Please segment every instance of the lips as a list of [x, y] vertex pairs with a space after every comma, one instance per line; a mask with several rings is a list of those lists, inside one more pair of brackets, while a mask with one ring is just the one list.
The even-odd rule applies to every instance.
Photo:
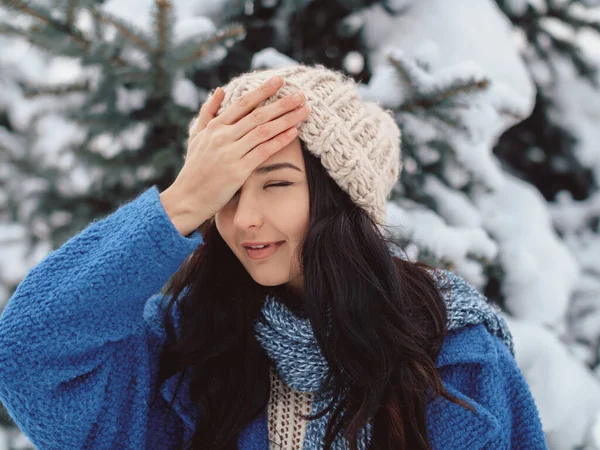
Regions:
[[284, 241], [279, 241], [281, 242], [269, 243], [265, 248], [253, 249], [248, 247], [244, 245], [247, 254], [250, 259], [262, 259], [272, 255], [280, 248]]
[[281, 241], [277, 242], [246, 242], [242, 243], [242, 246], [246, 248], [250, 247], [265, 246], [280, 243]]

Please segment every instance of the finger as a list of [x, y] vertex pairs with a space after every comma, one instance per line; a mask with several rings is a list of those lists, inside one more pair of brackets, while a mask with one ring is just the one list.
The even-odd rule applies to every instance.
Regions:
[[259, 104], [277, 92], [283, 84], [283, 78], [280, 76], [276, 76], [265, 82], [258, 88], [244, 95], [234, 103], [227, 108], [223, 113], [219, 115], [218, 119], [221, 123], [229, 125], [235, 123], [250, 112]]
[[[234, 140], [240, 139], [258, 126], [273, 120], [292, 110], [305, 102], [305, 95], [301, 92], [296, 92], [286, 96], [271, 104], [255, 109], [232, 126], [231, 129], [232, 136]], [[275, 134], [284, 130], [278, 129]], [[292, 125], [291, 122], [286, 128]]]
[[225, 91], [218, 86], [215, 91], [202, 106], [198, 115], [194, 122], [190, 126], [190, 137], [205, 129], [207, 125], [215, 116], [224, 97]]
[[273, 121], [258, 126], [237, 141], [239, 148], [252, 149], [273, 138], [291, 127], [294, 127], [308, 116], [310, 111], [309, 105], [303, 105], [289, 112]]
[[248, 170], [248, 176], [261, 164], [292, 141], [296, 136], [298, 132], [297, 127], [291, 127], [270, 140], [259, 145], [251, 150], [242, 158]]

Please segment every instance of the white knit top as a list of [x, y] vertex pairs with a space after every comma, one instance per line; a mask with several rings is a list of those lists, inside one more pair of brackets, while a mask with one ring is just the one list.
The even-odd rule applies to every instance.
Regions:
[[300, 414], [308, 415], [311, 411], [312, 400], [313, 394], [296, 391], [287, 385], [281, 378], [275, 368], [271, 365], [270, 370], [270, 396], [268, 406], [268, 424], [270, 445], [269, 450], [302, 450], [307, 421], [298, 416]]

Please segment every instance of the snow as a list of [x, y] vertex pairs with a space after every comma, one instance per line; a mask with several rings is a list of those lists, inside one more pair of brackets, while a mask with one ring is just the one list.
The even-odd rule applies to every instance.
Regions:
[[501, 289], [506, 297], [506, 308], [516, 317], [553, 326], [560, 326], [564, 321], [570, 297], [578, 279], [579, 267], [574, 257], [553, 229], [550, 215], [541, 194], [529, 184], [507, 174], [503, 188], [493, 192], [477, 194], [475, 200], [484, 222], [484, 226], [499, 244], [499, 257], [506, 276]]
[[[388, 108], [396, 108], [415, 99], [436, 100], [436, 93], [449, 91], [458, 80], [490, 81], [486, 89], [458, 95], [446, 105], [457, 120], [468, 127], [466, 132], [444, 131], [444, 123], [434, 123], [435, 135], [452, 145], [459, 163], [476, 179], [494, 189], [500, 188], [504, 181], [501, 169], [491, 154], [491, 149], [500, 135], [517, 121], [528, 116], [532, 110], [535, 98], [533, 84], [524, 64], [515, 49], [515, 43], [506, 38], [512, 35], [508, 22], [491, 0], [466, 0], [455, 4], [440, 0], [426, 0], [414, 4], [401, 15], [391, 16], [378, 4], [359, 13], [365, 22], [364, 33], [375, 71], [367, 86], [360, 86], [361, 96], [367, 100], [377, 101]], [[431, 117], [417, 119], [414, 114], [409, 118], [401, 118], [405, 129], [417, 143], [430, 141], [432, 125], [426, 123]], [[400, 61], [409, 73], [410, 81], [402, 80], [387, 61], [389, 55]], [[459, 171], [447, 174], [448, 180], [457, 188], [467, 181], [466, 174]], [[463, 25], [468, 19], [469, 27]]]
[[351, 51], [346, 55], [344, 59], [343, 66], [346, 71], [351, 74], [357, 74], [363, 71], [365, 64], [364, 57], [360, 53], [355, 51]]
[[580, 201], [575, 201], [569, 192], [563, 191], [555, 197], [555, 202], [549, 205], [550, 211], [552, 215], [554, 224], [559, 231], [563, 233], [571, 233], [580, 231], [596, 217], [600, 216], [600, 191], [590, 195], [587, 199]]
[[251, 68], [254, 69], [262, 67], [269, 68], [276, 68], [289, 66], [298, 64], [298, 62], [287, 56], [279, 52], [273, 48], [269, 47], [255, 53], [253, 56], [251, 64]]
[[555, 334], [542, 325], [530, 321], [518, 320], [504, 316], [514, 339], [516, 360], [528, 383], [539, 410], [544, 430], [550, 449], [571, 449], [582, 444], [587, 431], [595, 420], [600, 407], [600, 385], [592, 372], [568, 351]]
[[208, 35], [216, 31], [216, 28], [212, 21], [206, 17], [202, 16], [198, 16], [194, 17], [186, 17], [176, 22], [174, 26], [174, 38], [175, 42], [181, 42], [187, 39]]
[[173, 87], [172, 94], [175, 103], [189, 108], [196, 111], [200, 105], [200, 95], [198, 90], [195, 86], [189, 79], [185, 78], [180, 74], [176, 79]]
[[575, 145], [575, 154], [583, 165], [594, 171], [596, 179], [600, 179], [600, 153], [597, 148], [600, 141], [600, 130], [597, 125], [600, 114], [600, 98], [596, 89], [577, 75], [571, 65], [556, 55], [556, 65], [558, 79], [551, 91], [552, 96], [555, 102], [554, 108], [550, 110], [551, 117], [553, 121], [571, 131], [578, 141]]
[[122, 113], [126, 114], [134, 110], [141, 108], [145, 104], [146, 98], [146, 92], [141, 89], [127, 89], [121, 86], [117, 86], [116, 90], [117, 96], [117, 110]]
[[35, 153], [45, 160], [50, 165], [56, 164], [56, 158], [64, 155], [59, 155], [62, 149], [67, 148], [72, 145], [82, 142], [85, 137], [85, 132], [76, 123], [72, 122], [57, 114], [45, 114], [35, 125], [35, 133], [42, 138], [36, 140], [34, 148]]
[[600, 450], [600, 411], [594, 417], [592, 426], [590, 428], [585, 440], [586, 444], [586, 450]]
[[437, 211], [440, 215], [451, 226], [482, 227], [483, 221], [480, 213], [475, 207], [467, 195], [460, 191], [452, 189], [445, 185], [436, 177], [428, 175], [424, 185], [424, 192], [437, 201]]
[[366, 20], [364, 34], [374, 67], [383, 64], [387, 47], [400, 48], [408, 57], [427, 63], [433, 72], [442, 68], [456, 66], [469, 61], [475, 61], [491, 79], [493, 85], [498, 84], [508, 86], [520, 96], [527, 107], [523, 111], [526, 117], [532, 110], [535, 98], [534, 86], [524, 63], [514, 48], [514, 44], [510, 38], [512, 34], [509, 21], [500, 11], [493, 0], [462, 0], [458, 2], [449, 2], [445, 0], [422, 0], [413, 4], [403, 14], [396, 16], [389, 16], [380, 4], [376, 4], [361, 13]]
[[[363, 99], [377, 102], [383, 107], [392, 109], [400, 107], [409, 97], [411, 93], [407, 86], [399, 81], [399, 77], [397, 72], [391, 65], [385, 64], [376, 68], [373, 73], [368, 85], [362, 84], [359, 85], [359, 91]], [[393, 85], [394, 89], [390, 89]]]
[[[153, 9], [155, 4], [154, 0], [129, 0], [125, 2], [121, 0], [109, 0], [102, 5], [102, 9], [114, 16], [122, 19], [142, 30], [150, 32], [153, 23], [152, 18]], [[174, 16], [176, 21], [196, 16], [203, 15], [200, 6], [202, 5], [218, 7], [218, 3], [213, 0], [204, 2], [200, 2], [185, 0], [172, 0], [170, 2]]]
[[386, 3], [389, 8], [396, 12], [399, 12], [408, 8], [412, 6], [417, 0], [388, 0]]
[[[363, 99], [378, 102], [383, 106], [389, 108], [397, 108], [404, 104], [408, 105], [426, 103], [446, 114], [451, 113], [454, 120], [465, 126], [466, 130], [450, 127], [431, 114], [420, 115], [418, 109], [411, 108], [409, 113], [401, 114], [400, 121], [404, 126], [404, 130], [417, 144], [437, 139], [449, 143], [456, 153], [457, 161], [476, 179], [492, 188], [499, 188], [504, 181], [501, 169], [491, 151], [495, 142], [515, 116], [526, 116], [528, 109], [521, 98], [509, 87], [492, 85], [482, 90], [476, 89], [466, 91], [459, 86], [487, 81], [487, 77], [480, 66], [470, 61], [450, 67], [444, 67], [433, 73], [429, 73], [410, 60], [402, 50], [392, 49], [387, 53], [401, 63], [408, 73], [408, 80], [399, 77], [391, 65], [386, 63], [377, 67], [368, 85], [360, 85], [359, 90]], [[463, 176], [458, 180], [449, 174], [455, 186], [465, 180]], [[449, 98], [444, 93], [462, 91]], [[390, 85], [395, 88], [390, 93]]]
[[24, 231], [22, 226], [14, 224], [4, 224], [0, 223], [0, 308], [2, 308], [8, 299], [8, 292], [5, 291], [6, 286], [15, 285], [23, 279], [29, 269], [41, 261], [48, 253], [51, 250], [49, 245], [43, 242], [36, 246], [32, 252], [28, 252], [26, 248], [23, 244]]
[[437, 258], [454, 262], [461, 261], [469, 256], [492, 259], [496, 256], [497, 247], [493, 240], [479, 228], [466, 226], [450, 226], [437, 214], [433, 211], [407, 200], [402, 200], [400, 204], [393, 202], [387, 202], [386, 225], [391, 228], [400, 228], [391, 235], [408, 239]]
[[128, 127], [121, 131], [117, 137], [111, 133], [101, 133], [92, 138], [89, 143], [89, 149], [100, 154], [108, 158], [112, 158], [124, 150], [133, 149], [131, 150], [139, 149], [142, 145], [148, 129], [148, 124], [137, 122], [139, 123], [133, 123]]
[[[585, 356], [582, 361], [592, 364], [596, 356], [593, 352], [595, 347], [595, 343], [600, 339], [600, 306], [599, 298], [600, 286], [595, 286], [586, 288], [578, 287], [569, 312], [572, 316], [570, 326], [570, 333], [572, 337], [585, 344], [585, 348], [591, 353]], [[598, 245], [596, 245], [594, 250], [598, 251]]]

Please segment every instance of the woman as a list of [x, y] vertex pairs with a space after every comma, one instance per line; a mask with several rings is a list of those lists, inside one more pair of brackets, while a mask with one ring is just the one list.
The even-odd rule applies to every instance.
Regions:
[[[511, 336], [499, 314], [473, 287], [452, 274], [398, 257], [393, 243], [381, 234], [386, 200], [400, 173], [399, 131], [391, 115], [375, 104], [360, 101], [354, 81], [322, 66], [296, 66], [245, 73], [215, 91], [192, 123], [185, 164], [172, 186], [160, 194], [155, 186], [102, 220], [94, 222], [31, 270], [10, 300], [0, 319], [0, 397], [13, 419], [40, 449], [173, 449], [471, 449], [546, 448], [538, 412], [526, 382], [515, 363]], [[157, 292], [166, 285], [166, 295]]]

